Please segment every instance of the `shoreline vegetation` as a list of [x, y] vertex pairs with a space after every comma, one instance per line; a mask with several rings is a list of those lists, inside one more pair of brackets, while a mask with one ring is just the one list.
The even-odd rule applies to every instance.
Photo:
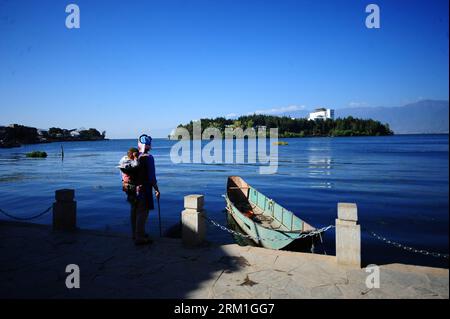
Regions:
[[25, 144], [36, 144], [56, 142], [77, 141], [90, 141], [105, 140], [106, 133], [104, 130], [101, 134], [96, 128], [82, 129], [72, 129], [70, 130], [53, 127], [47, 130], [43, 130], [31, 127], [16, 124], [12, 124], [8, 126], [0, 126], [0, 148], [8, 148], [19, 147]]
[[[219, 117], [212, 119], [200, 119], [203, 134], [203, 128], [215, 128], [219, 130], [224, 137], [225, 129], [255, 129], [257, 132], [259, 129], [268, 130], [272, 128], [278, 128], [278, 138], [285, 138], [314, 137], [336, 137], [359, 136], [388, 136], [394, 134], [387, 124], [382, 124], [381, 122], [370, 119], [360, 119], [351, 117], [321, 120], [310, 120], [303, 118], [293, 118], [286, 116], [255, 115], [241, 116], [236, 119], [227, 119], [223, 117]], [[191, 139], [193, 135], [194, 121], [191, 121], [187, 124], [180, 124], [177, 128], [184, 128], [190, 133]], [[168, 139], [179, 139], [179, 136], [170, 134]], [[270, 133], [267, 131], [267, 137]]]

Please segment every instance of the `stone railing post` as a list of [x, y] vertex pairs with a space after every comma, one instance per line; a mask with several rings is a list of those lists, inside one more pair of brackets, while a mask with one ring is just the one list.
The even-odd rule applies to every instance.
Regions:
[[184, 197], [184, 209], [181, 214], [182, 226], [182, 240], [184, 245], [191, 246], [195, 246], [200, 244], [204, 241], [206, 233], [206, 222], [205, 222], [203, 206], [204, 204], [204, 195], [188, 195]]
[[336, 256], [338, 264], [354, 266], [360, 268], [361, 266], [361, 232], [360, 225], [357, 224], [358, 219], [357, 212], [357, 205], [354, 203], [338, 203], [337, 210], [338, 208], [338, 217], [336, 220]]
[[76, 229], [76, 201], [74, 201], [74, 193], [75, 193], [73, 189], [63, 189], [55, 191], [55, 197], [56, 201], [53, 205], [53, 230], [72, 231]]

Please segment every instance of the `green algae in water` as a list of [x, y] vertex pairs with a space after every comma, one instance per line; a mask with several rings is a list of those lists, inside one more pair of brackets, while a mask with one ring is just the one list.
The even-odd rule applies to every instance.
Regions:
[[31, 158], [45, 158], [47, 157], [47, 153], [45, 152], [38, 151], [34, 151], [29, 153], [28, 154], [27, 152], [26, 157]]
[[27, 176], [24, 174], [20, 174], [21, 173], [17, 174], [11, 175], [6, 175], [0, 176], [0, 183], [5, 182], [15, 182], [25, 180], [27, 179]]

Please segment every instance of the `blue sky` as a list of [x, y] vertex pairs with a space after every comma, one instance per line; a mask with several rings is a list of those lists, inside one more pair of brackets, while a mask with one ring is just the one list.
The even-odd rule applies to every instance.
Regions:
[[[194, 119], [269, 110], [273, 113], [288, 108], [312, 109], [318, 106], [337, 108], [352, 106], [397, 106], [423, 99], [448, 99], [448, 1], [389, 1], [331, 0], [264, 1], [238, 0], [179, 1], [167, 0], [156, 1], [44, 0], [35, 1], [0, 0], [0, 124], [19, 123], [42, 128], [57, 126], [68, 128], [93, 127], [106, 131], [110, 138], [128, 138], [146, 132], [156, 136], [164, 136], [177, 125]], [[65, 26], [65, 6], [75, 2], [81, 9], [81, 28], [69, 30]], [[365, 28], [365, 6], [370, 3], [379, 4], [381, 11], [381, 29]]]

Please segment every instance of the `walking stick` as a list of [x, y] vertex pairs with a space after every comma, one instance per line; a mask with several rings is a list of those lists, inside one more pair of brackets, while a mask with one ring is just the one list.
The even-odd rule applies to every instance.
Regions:
[[160, 206], [160, 202], [159, 198], [157, 198], [158, 208], [158, 215], [159, 225], [159, 229], [160, 237], [162, 237], [161, 222]]

